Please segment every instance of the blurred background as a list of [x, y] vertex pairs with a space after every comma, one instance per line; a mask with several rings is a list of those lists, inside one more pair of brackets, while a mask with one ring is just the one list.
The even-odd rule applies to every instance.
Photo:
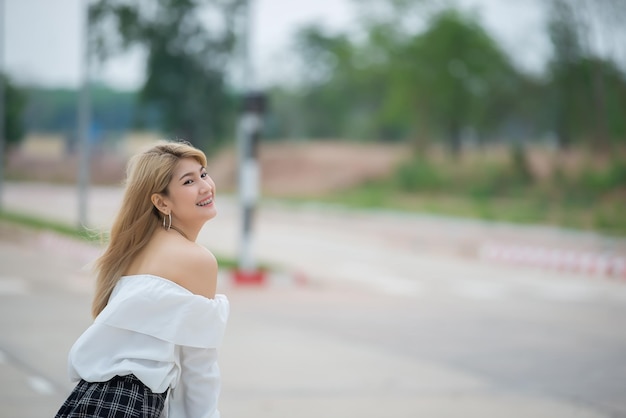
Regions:
[[[5, 0], [7, 179], [70, 182], [75, 171], [69, 163], [77, 148], [77, 108], [82, 80], [87, 75], [92, 110], [88, 132], [95, 164], [113, 164], [135, 150], [135, 145], [162, 138], [184, 138], [203, 148], [211, 157], [222, 188], [233, 189], [235, 170], [219, 160], [231, 158], [241, 98], [249, 89], [265, 92], [269, 105], [264, 119], [262, 157], [264, 196], [314, 197], [343, 203], [520, 222], [541, 223], [614, 234], [626, 233], [626, 225], [620, 209], [624, 206], [626, 108], [624, 3], [618, 0], [588, 1], [532, 1], [504, 3], [484, 0], [442, 1], [325, 1], [296, 3], [276, 0], [215, 2], [102, 2], [92, 4], [89, 32], [89, 68], [84, 68], [83, 6], [77, 1], [46, 2]], [[117, 165], [115, 170], [93, 169], [93, 182], [115, 184], [123, 177]]]
[[[217, 253], [225, 275], [238, 263], [242, 219], [238, 191], [242, 117], [251, 94], [263, 103], [258, 149], [260, 199], [252, 210], [255, 261], [272, 271], [263, 288], [234, 287], [226, 275], [221, 282], [234, 303], [232, 332], [225, 348], [225, 416], [318, 416], [331, 410], [333, 416], [450, 417], [459, 416], [626, 417], [625, 327], [626, 297], [626, 0], [144, 0], [0, 0], [0, 63], [4, 140], [0, 169], [0, 317], [0, 369], [3, 373], [0, 416], [47, 416], [70, 388], [64, 373], [66, 350], [87, 324], [91, 276], [84, 270], [102, 248], [89, 231], [107, 229], [119, 201], [128, 157], [161, 139], [185, 139], [205, 151], [221, 196], [219, 221], [207, 226], [199, 241]], [[51, 341], [47, 350], [41, 350], [42, 334]], [[263, 342], [255, 354], [244, 350]]]

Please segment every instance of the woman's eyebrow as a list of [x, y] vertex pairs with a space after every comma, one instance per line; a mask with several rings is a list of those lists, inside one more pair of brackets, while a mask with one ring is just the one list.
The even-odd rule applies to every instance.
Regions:
[[[184, 174], [178, 179], [181, 180], [187, 176], [193, 175], [193, 172], [188, 172]], [[199, 170], [198, 170], [201, 174], [204, 169], [205, 171], [205, 167], [204, 166], [200, 166]]]

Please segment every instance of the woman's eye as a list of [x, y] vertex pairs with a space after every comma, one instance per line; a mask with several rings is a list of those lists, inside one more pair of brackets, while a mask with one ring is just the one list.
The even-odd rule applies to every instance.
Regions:
[[192, 180], [187, 180], [182, 184], [184, 185], [191, 184], [192, 182]]
[[206, 178], [208, 175], [208, 173], [204, 172], [201, 174], [201, 178]]

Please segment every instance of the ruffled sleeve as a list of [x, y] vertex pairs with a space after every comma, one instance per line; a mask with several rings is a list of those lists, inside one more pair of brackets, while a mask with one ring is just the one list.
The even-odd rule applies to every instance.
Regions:
[[139, 275], [137, 276], [126, 276], [120, 279], [106, 307], [95, 320], [95, 323], [148, 335], [178, 345], [199, 348], [218, 348], [222, 342], [229, 313], [229, 304], [225, 295], [217, 294], [213, 300], [192, 293], [178, 284], [157, 276]]

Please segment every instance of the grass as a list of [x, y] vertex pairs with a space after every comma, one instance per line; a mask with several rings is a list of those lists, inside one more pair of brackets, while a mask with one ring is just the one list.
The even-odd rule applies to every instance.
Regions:
[[493, 221], [501, 221], [522, 224], [542, 224], [582, 230], [589, 230], [616, 236], [626, 236], [626, 217], [620, 215], [618, 204], [592, 202], [585, 203], [579, 202], [571, 203], [559, 201], [550, 201], [534, 195], [511, 197], [462, 196], [451, 194], [423, 193], [415, 194], [392, 191], [381, 191], [381, 187], [368, 185], [352, 191], [323, 198], [325, 202], [353, 207], [387, 209]]
[[101, 236], [84, 228], [73, 227], [63, 223], [56, 222], [33, 216], [5, 210], [6, 211], [0, 211], [0, 221], [18, 225], [31, 229], [38, 230], [45, 230], [54, 232], [66, 236], [86, 241], [95, 242], [101, 240]]
[[543, 156], [542, 167], [552, 167], [541, 174], [532, 165], [537, 163], [537, 155], [522, 154], [518, 148], [507, 153], [502, 151], [499, 155], [472, 155], [453, 158], [440, 155], [417, 155], [398, 168], [392, 176], [363, 184], [358, 187], [322, 197], [322, 201], [352, 207], [379, 208], [523, 224], [539, 224], [591, 231], [614, 236], [626, 236], [626, 217], [623, 212], [626, 207], [626, 165], [623, 158], [608, 156], [601, 165], [592, 166], [589, 161], [583, 160], [576, 165], [570, 165], [566, 173], [562, 168], [562, 155]]
[[[0, 212], [0, 221], [38, 231], [44, 230], [49, 231], [72, 238], [93, 243], [104, 243], [107, 239], [106, 235], [83, 228], [73, 227], [63, 223], [56, 222], [41, 218], [5, 210]], [[231, 258], [216, 255], [220, 268], [233, 269], [238, 266], [238, 262]], [[268, 268], [266, 265], [261, 268]]]

